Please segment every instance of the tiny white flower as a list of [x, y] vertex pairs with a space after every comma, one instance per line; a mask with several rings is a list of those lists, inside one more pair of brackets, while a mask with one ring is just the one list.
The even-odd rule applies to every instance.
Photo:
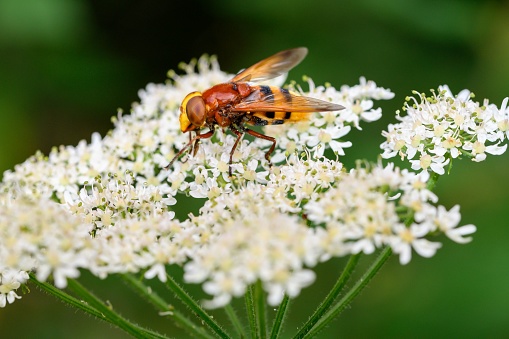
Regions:
[[459, 205], [456, 205], [448, 211], [442, 206], [438, 206], [436, 216], [434, 222], [438, 230], [439, 230], [452, 240], [458, 243], [462, 243], [462, 244], [470, 242], [473, 239], [470, 237], [464, 237], [475, 232], [477, 228], [473, 225], [468, 225], [457, 227], [460, 221], [461, 217], [459, 211]]
[[400, 224], [393, 226], [397, 236], [391, 238], [391, 246], [394, 252], [400, 256], [400, 263], [404, 265], [410, 262], [411, 258], [412, 249], [416, 251], [420, 255], [424, 257], [432, 257], [441, 246], [442, 243], [432, 242], [423, 238], [421, 238], [429, 232], [426, 226], [413, 224], [409, 227]]
[[16, 300], [21, 298], [15, 291], [24, 283], [28, 280], [28, 273], [24, 271], [17, 271], [12, 269], [4, 268], [0, 268], [0, 308], [4, 308], [7, 304], [7, 303], [12, 304]]

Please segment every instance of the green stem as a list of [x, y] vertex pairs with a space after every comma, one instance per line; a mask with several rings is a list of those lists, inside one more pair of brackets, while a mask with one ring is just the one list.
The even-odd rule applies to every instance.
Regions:
[[258, 338], [263, 339], [267, 337], [266, 302], [265, 298], [265, 294], [263, 290], [262, 282], [258, 280], [255, 286], [254, 294], [255, 302], [255, 309], [257, 320], [258, 334]]
[[202, 327], [197, 325], [168, 303], [155, 292], [145, 285], [142, 281], [132, 274], [122, 274], [120, 276], [127, 284], [158, 309], [161, 313], [161, 315], [168, 315], [174, 320], [177, 325], [186, 330], [192, 337], [207, 338], [214, 338]]
[[68, 279], [68, 287], [92, 307], [96, 309], [99, 312], [113, 324], [136, 338], [166, 338], [166, 337], [152, 331], [142, 328], [139, 326], [130, 322], [114, 311], [112, 305], [107, 305], [90, 292], [74, 279]]
[[392, 249], [389, 246], [385, 247], [377, 258], [363, 275], [349, 291], [344, 296], [338, 303], [331, 307], [327, 313], [323, 317], [319, 319], [315, 326], [302, 336], [300, 337], [314, 337], [350, 304], [355, 297], [362, 291], [390, 257], [392, 253]]
[[230, 336], [199, 304], [177, 283], [171, 276], [167, 274], [167, 281], [165, 285], [167, 287], [173, 292], [174, 292], [177, 297], [204, 323], [218, 336], [222, 338], [230, 338]]
[[430, 172], [430, 177], [427, 183], [427, 189], [431, 191], [433, 190], [436, 185], [437, 182], [440, 176], [440, 175], [436, 174], [438, 173], [432, 172], [431, 174]]
[[69, 305], [74, 307], [97, 318], [111, 323], [110, 319], [106, 318], [102, 313], [98, 311], [94, 308], [80, 300], [79, 300], [50, 284], [46, 282], [41, 282], [37, 279], [33, 273], [29, 273], [30, 281], [42, 290], [54, 296], [58, 299]]
[[227, 304], [224, 309], [227, 315], [235, 329], [239, 338], [245, 338], [247, 337], [243, 326], [235, 311], [231, 305], [232, 304]]
[[336, 299], [351, 276], [360, 258], [361, 254], [351, 255], [348, 262], [342, 273], [331, 290], [326, 297], [308, 320], [302, 327], [295, 336], [295, 338], [303, 338], [311, 329], [324, 315], [331, 306], [335, 299]]
[[251, 338], [256, 338], [258, 332], [258, 328], [257, 324], [254, 300], [254, 291], [253, 293], [254, 288], [253, 285], [252, 285], [247, 288], [245, 295], [245, 297], [246, 311], [248, 319], [251, 334]]
[[285, 293], [285, 295], [281, 303], [278, 308], [273, 324], [270, 336], [271, 339], [276, 339], [280, 337], [282, 325], [284, 321], [289, 302], [289, 298]]

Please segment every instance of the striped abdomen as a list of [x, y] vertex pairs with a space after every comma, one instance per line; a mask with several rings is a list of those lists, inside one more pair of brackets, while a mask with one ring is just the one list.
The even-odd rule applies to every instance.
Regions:
[[296, 106], [294, 102], [297, 95], [295, 93], [291, 93], [286, 89], [278, 87], [260, 85], [262, 86], [253, 86], [254, 90], [250, 96], [246, 98], [246, 101], [258, 102], [262, 106], [270, 106], [275, 110], [269, 110], [257, 111], [254, 109], [249, 113], [248, 117], [247, 124], [260, 126], [271, 125], [276, 125], [295, 122], [308, 119], [312, 113], [310, 112], [298, 112], [298, 106]]

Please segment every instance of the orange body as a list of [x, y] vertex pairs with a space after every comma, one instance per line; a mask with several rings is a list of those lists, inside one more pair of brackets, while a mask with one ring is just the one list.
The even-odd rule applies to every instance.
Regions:
[[228, 113], [235, 105], [239, 103], [253, 91], [253, 87], [246, 83], [224, 83], [216, 85], [205, 91], [202, 95], [204, 101], [207, 108], [207, 118], [206, 120], [207, 124], [216, 124], [222, 127], [226, 127], [230, 126], [232, 122]]

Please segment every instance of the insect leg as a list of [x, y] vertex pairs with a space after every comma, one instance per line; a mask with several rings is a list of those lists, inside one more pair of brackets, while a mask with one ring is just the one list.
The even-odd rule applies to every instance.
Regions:
[[[192, 146], [192, 150], [193, 156], [197, 156], [196, 155], [199, 149], [200, 140], [203, 138], [195, 138], [194, 145]], [[192, 141], [191, 134], [190, 135], [189, 142], [191, 142]]]
[[232, 167], [231, 167], [233, 159], [233, 155], [237, 147], [240, 140], [243, 135], [243, 133], [238, 130], [232, 125], [230, 128], [237, 136], [237, 138], [232, 148], [230, 153], [229, 164], [229, 175], [231, 178], [232, 174]]
[[268, 136], [252, 130], [245, 128], [242, 131], [254, 137], [263, 139], [272, 142], [272, 145], [268, 151], [266, 152], [265, 157], [269, 164], [269, 166], [272, 166], [270, 159], [271, 154], [273, 153], [276, 145], [276, 141], [275, 138]]
[[[214, 130], [211, 130], [206, 133], [202, 134], [197, 133], [195, 137], [191, 139], [174, 157], [167, 166], [164, 167], [164, 169], [168, 170], [173, 164], [185, 151], [196, 143], [196, 144], [202, 139], [210, 138], [214, 134]], [[193, 153], [196, 154], [196, 152]]]

